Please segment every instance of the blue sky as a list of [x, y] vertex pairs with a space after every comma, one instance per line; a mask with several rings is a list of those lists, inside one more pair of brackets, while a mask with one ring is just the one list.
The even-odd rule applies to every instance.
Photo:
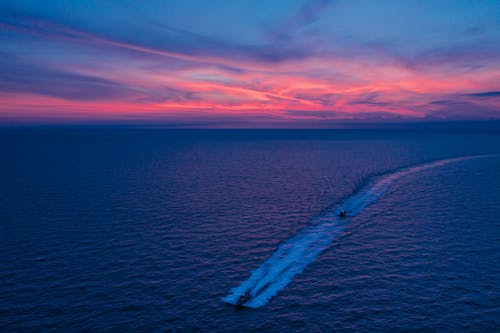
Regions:
[[322, 0], [296, 1], [3, 1], [0, 5], [0, 95], [4, 102], [0, 109], [0, 122], [76, 122], [88, 120], [117, 121], [206, 122], [228, 126], [232, 123], [265, 124], [306, 124], [320, 122], [410, 120], [500, 119], [500, 1], [344, 1]]

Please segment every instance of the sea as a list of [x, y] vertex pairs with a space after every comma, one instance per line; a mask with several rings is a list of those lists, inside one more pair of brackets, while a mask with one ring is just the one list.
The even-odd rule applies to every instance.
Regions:
[[275, 130], [184, 129], [44, 126], [0, 129], [0, 332], [402, 332], [499, 332], [500, 326], [500, 131], [488, 128], [470, 129], [423, 128], [385, 129]]

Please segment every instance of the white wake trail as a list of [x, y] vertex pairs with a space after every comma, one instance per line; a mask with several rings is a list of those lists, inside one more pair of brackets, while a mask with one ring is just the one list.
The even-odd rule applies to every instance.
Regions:
[[[300, 273], [306, 266], [315, 260], [318, 255], [332, 244], [334, 239], [342, 232], [349, 218], [358, 215], [364, 208], [380, 199], [394, 184], [400, 178], [419, 172], [453, 163], [477, 158], [494, 157], [499, 155], [476, 155], [445, 159], [402, 169], [377, 177], [368, 182], [341, 204], [313, 219], [310, 224], [286, 242], [280, 245], [270, 258], [266, 260], [256, 269], [251, 273], [250, 277], [239, 286], [234, 288], [221, 301], [236, 305], [241, 295], [249, 291], [250, 300], [245, 303], [245, 307], [257, 308], [262, 306], [288, 284], [296, 274]], [[347, 219], [338, 216], [341, 209], [345, 210]]]

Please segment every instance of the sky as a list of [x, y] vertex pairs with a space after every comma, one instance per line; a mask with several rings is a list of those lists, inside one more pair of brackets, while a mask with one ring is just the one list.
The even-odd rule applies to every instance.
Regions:
[[354, 122], [411, 122], [500, 119], [500, 1], [476, 0], [465, 1], [277, 0], [199, 0], [138, 1], [72, 0], [50, 1], [2, 0], [0, 4], [0, 124], [122, 123], [131, 124], [160, 124], [183, 127], [325, 127]]

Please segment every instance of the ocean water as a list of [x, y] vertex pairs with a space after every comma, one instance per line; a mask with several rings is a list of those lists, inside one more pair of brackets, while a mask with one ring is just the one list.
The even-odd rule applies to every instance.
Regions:
[[[190, 331], [410, 331], [498, 331], [500, 327], [500, 142], [500, 132], [492, 130], [447, 131], [433, 130], [185, 130], [79, 129], [4, 129], [0, 131], [0, 332], [36, 331], [135, 331], [139, 332]], [[233, 305], [246, 290], [253, 296], [242, 310]], [[341, 206], [348, 213], [344, 219], [336, 216]]]

